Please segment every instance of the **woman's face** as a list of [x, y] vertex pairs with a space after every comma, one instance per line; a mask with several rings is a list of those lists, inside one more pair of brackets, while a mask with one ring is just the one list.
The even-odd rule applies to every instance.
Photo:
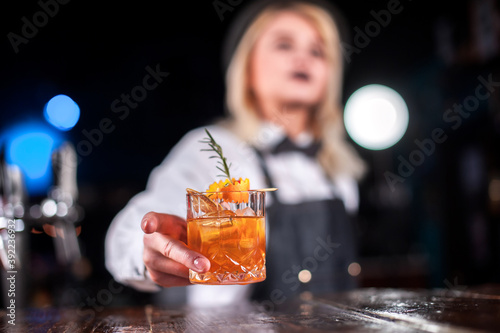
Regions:
[[284, 105], [284, 104], [307, 107], [314, 106], [320, 102], [325, 93], [330, 66], [327, 61], [324, 51], [324, 45], [317, 31], [312, 24], [298, 14], [291, 12], [281, 12], [275, 18], [264, 30], [254, 47], [250, 62], [250, 84], [259, 104]]

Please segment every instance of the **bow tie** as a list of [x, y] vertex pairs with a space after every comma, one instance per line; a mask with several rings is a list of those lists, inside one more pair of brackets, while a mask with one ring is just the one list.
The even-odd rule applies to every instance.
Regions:
[[271, 154], [277, 154], [289, 152], [300, 152], [306, 155], [306, 156], [314, 158], [317, 154], [321, 146], [321, 143], [316, 141], [307, 146], [303, 147], [298, 146], [286, 136], [283, 141], [282, 141], [271, 150]]

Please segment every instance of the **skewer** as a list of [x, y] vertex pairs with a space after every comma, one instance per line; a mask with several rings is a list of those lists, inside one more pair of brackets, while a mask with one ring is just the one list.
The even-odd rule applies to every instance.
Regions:
[[252, 191], [262, 191], [266, 192], [271, 191], [275, 191], [278, 189], [276, 188], [265, 188], [261, 189], [257, 189]]
[[[265, 188], [261, 189], [249, 190], [250, 191], [261, 191], [265, 192], [274, 191], [278, 190], [278, 188]], [[198, 194], [202, 192], [198, 192], [189, 188], [188, 188], [185, 190], [189, 193], [194, 194]], [[211, 192], [214, 193], [218, 193], [216, 192]], [[238, 192], [237, 190], [236, 192]]]

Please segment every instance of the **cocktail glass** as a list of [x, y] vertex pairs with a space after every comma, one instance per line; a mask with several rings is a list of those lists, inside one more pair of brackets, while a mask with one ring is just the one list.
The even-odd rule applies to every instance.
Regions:
[[211, 267], [207, 273], [200, 273], [190, 270], [189, 277], [191, 283], [215, 285], [228, 284], [245, 284], [263, 281], [266, 277], [265, 258], [266, 243], [265, 232], [265, 192], [261, 191], [219, 192], [198, 192], [188, 189], [187, 200], [187, 246], [202, 254], [210, 260]]

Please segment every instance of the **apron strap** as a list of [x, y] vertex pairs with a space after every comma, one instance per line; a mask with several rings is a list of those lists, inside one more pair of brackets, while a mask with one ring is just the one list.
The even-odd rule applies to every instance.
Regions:
[[[258, 158], [259, 162], [259, 163], [265, 179], [267, 187], [271, 188], [276, 187], [271, 178], [267, 165], [265, 161], [264, 155], [261, 151], [254, 147], [253, 148]], [[276, 195], [272, 192], [268, 192], [267, 195], [271, 196], [274, 201], [276, 202], [280, 202]]]

